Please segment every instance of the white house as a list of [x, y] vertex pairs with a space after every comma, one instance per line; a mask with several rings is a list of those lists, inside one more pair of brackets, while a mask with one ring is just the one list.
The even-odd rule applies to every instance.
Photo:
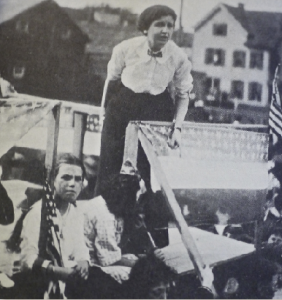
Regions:
[[282, 13], [251, 11], [246, 11], [242, 3], [235, 7], [224, 4], [219, 4], [195, 26], [195, 30], [192, 51], [192, 59], [193, 71], [197, 74], [202, 74], [197, 78], [202, 78], [202, 82], [197, 84], [202, 88], [202, 95], [207, 96], [207, 93], [216, 92], [220, 95], [224, 94], [237, 105], [241, 103], [252, 106], [263, 107], [268, 106], [271, 86], [275, 68], [280, 60], [278, 46], [282, 38]]

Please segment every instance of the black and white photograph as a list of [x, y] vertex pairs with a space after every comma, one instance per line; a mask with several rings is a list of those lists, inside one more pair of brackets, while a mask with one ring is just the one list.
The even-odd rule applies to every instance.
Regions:
[[0, 0], [0, 299], [282, 299], [282, 0]]

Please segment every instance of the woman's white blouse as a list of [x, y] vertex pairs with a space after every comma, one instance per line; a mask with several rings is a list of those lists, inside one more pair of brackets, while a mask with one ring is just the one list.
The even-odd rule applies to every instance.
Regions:
[[173, 41], [169, 40], [167, 44], [162, 49], [162, 57], [153, 57], [147, 54], [149, 48], [147, 38], [144, 36], [140, 36], [122, 42], [114, 47], [111, 59], [108, 64], [108, 71], [107, 80], [116, 80], [121, 79], [122, 84], [136, 93], [148, 93], [155, 95], [162, 93], [172, 82], [175, 92], [175, 96], [180, 100], [186, 100], [193, 86], [193, 80], [191, 74], [191, 64], [186, 55]]
[[[90, 261], [89, 252], [84, 239], [84, 227], [83, 229], [84, 221], [83, 214], [79, 212], [79, 210], [72, 205], [70, 205], [70, 209], [66, 215], [64, 221], [59, 217], [58, 223], [61, 230], [61, 235], [60, 242], [62, 258], [65, 267], [73, 266], [75, 262], [82, 260]], [[40, 232], [42, 200], [36, 202], [26, 216], [23, 223], [21, 250], [21, 265], [23, 269], [32, 269], [33, 265], [39, 254], [39, 250], [38, 245]], [[56, 214], [60, 215], [59, 210]]]

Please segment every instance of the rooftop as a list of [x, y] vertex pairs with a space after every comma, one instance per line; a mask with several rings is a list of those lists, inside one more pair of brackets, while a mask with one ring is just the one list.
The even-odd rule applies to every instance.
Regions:
[[242, 26], [246, 30], [248, 34], [248, 39], [245, 45], [252, 48], [269, 49], [274, 49], [280, 41], [282, 37], [282, 13], [271, 12], [257, 11], [249, 11], [244, 9], [244, 5], [240, 4], [236, 7], [225, 4], [220, 4], [214, 8], [205, 18], [196, 25], [195, 30], [196, 31], [212, 19], [214, 15], [221, 11], [224, 6], [228, 11]]

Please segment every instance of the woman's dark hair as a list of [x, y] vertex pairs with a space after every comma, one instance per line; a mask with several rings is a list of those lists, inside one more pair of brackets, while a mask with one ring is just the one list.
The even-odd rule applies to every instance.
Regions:
[[139, 184], [139, 180], [138, 176], [121, 174], [117, 173], [110, 176], [101, 183], [101, 195], [106, 202], [109, 210], [117, 217], [124, 217], [128, 214], [132, 214], [132, 209], [135, 205], [136, 201], [136, 196], [137, 192], [140, 188]]
[[156, 257], [152, 252], [147, 256], [139, 259], [133, 267], [130, 274], [130, 277], [127, 283], [127, 289], [130, 297], [134, 299], [148, 299], [149, 295], [150, 288], [151, 288], [162, 282], [165, 284], [167, 284], [174, 279], [175, 276], [171, 269], [162, 261]]
[[68, 153], [63, 153], [65, 154], [60, 154], [57, 159], [57, 161], [54, 170], [54, 177], [56, 177], [59, 172], [59, 167], [60, 169], [61, 164], [65, 164], [74, 165], [80, 167], [82, 170], [82, 179], [84, 179], [85, 175], [85, 168], [81, 160], [72, 154]]
[[134, 227], [136, 200], [137, 193], [140, 188], [139, 181], [139, 177], [136, 175], [131, 175], [121, 174], [117, 173], [110, 176], [105, 180], [101, 182], [101, 195], [104, 199], [110, 212], [117, 217], [122, 217], [124, 221], [124, 226], [123, 235], [121, 243], [124, 246], [127, 242], [127, 237], [132, 231]]
[[145, 9], [141, 14], [138, 21], [137, 29], [143, 33], [144, 33], [144, 30], [148, 30], [150, 26], [154, 21], [159, 19], [164, 16], [168, 16], [168, 15], [172, 17], [175, 22], [177, 17], [177, 16], [173, 9], [169, 8], [168, 6], [160, 5], [155, 5]]

